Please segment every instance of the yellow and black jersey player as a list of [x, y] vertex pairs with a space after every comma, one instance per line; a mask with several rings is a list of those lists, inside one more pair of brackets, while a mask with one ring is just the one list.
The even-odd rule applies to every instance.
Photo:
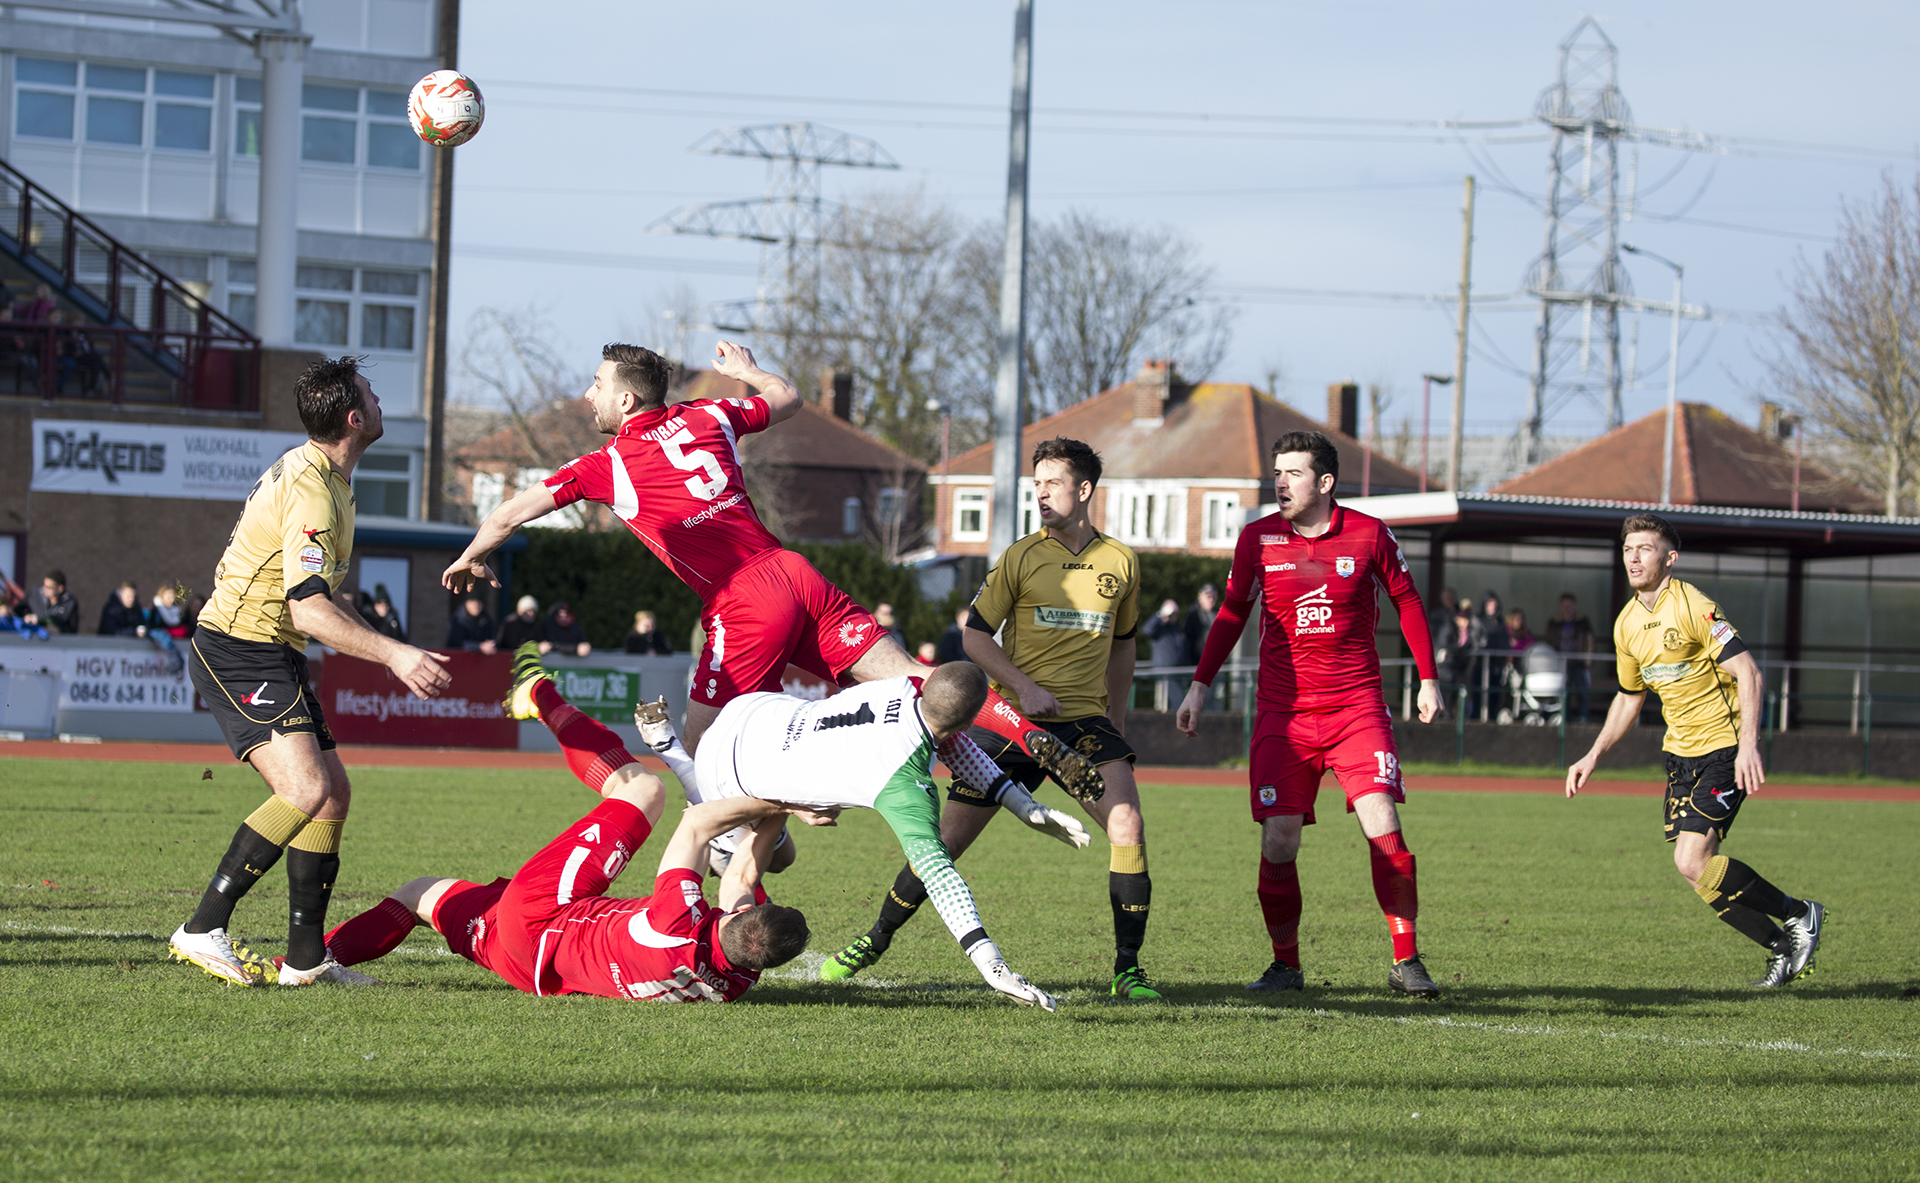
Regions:
[[1756, 987], [1781, 987], [1813, 967], [1825, 909], [1817, 902], [1790, 897], [1743, 862], [1718, 853], [1746, 797], [1760, 790], [1765, 778], [1756, 741], [1763, 679], [1759, 666], [1719, 607], [1698, 588], [1671, 575], [1681, 547], [1678, 532], [1668, 520], [1649, 512], [1626, 518], [1621, 530], [1623, 560], [1633, 593], [1615, 621], [1613, 636], [1620, 690], [1590, 751], [1568, 770], [1565, 793], [1572, 798], [1590, 777], [1598, 761], [1634, 724], [1649, 688], [1659, 695], [1667, 727], [1664, 745], [1668, 780], [1665, 809], [1666, 838], [1675, 844], [1675, 866], [1724, 922], [1768, 950], [1768, 965]]
[[313, 362], [295, 383], [294, 399], [309, 440], [275, 460], [251, 491], [217, 569], [214, 593], [199, 618], [188, 656], [188, 673], [238, 759], [253, 764], [272, 795], [242, 823], [193, 915], [172, 935], [170, 954], [232, 984], [250, 986], [264, 981], [269, 967], [232, 941], [227, 930], [237, 901], [286, 853], [289, 888], [289, 950], [276, 978], [280, 985], [372, 981], [335, 963], [324, 947], [324, 918], [339, 864], [340, 836], [350, 800], [350, 784], [309, 681], [304, 652], [310, 637], [341, 653], [383, 663], [418, 697], [438, 694], [450, 680], [439, 658], [376, 632], [332, 599], [350, 569], [354, 523], [351, 472], [366, 448], [383, 434], [379, 400], [353, 357]]
[[[1061, 743], [1071, 746], [1098, 767], [1103, 793], [1084, 805], [1110, 841], [1109, 893], [1116, 936], [1112, 996], [1139, 1001], [1160, 999], [1138, 963], [1152, 899], [1141, 811], [1133, 773], [1134, 751], [1124, 737], [1125, 713], [1132, 686], [1138, 618], [1139, 562], [1131, 548], [1093, 529], [1089, 512], [1103, 465], [1097, 453], [1082, 441], [1059, 438], [1039, 442], [1033, 453], [1033, 479], [1042, 530], [1013, 543], [989, 572], [974, 601], [963, 638], [966, 655], [987, 672], [995, 689]], [[955, 777], [941, 824], [941, 838], [956, 859], [992, 819], [1002, 786], [1012, 781], [1034, 790], [1047, 776], [1028, 754], [977, 728], [975, 738], [1007, 775], [990, 786]], [[900, 872], [872, 929], [822, 966], [823, 978], [845, 978], [880, 959], [896, 931], [926, 899], [925, 889], [908, 866]]]

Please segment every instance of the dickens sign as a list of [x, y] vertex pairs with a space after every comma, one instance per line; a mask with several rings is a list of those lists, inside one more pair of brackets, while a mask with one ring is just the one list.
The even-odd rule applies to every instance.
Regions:
[[109, 421], [34, 420], [34, 422], [32, 491], [235, 501], [244, 500], [259, 476], [277, 457], [305, 441], [301, 434]]

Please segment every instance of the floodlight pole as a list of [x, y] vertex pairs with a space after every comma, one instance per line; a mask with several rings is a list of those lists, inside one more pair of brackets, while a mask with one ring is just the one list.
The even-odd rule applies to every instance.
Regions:
[[1674, 271], [1674, 289], [1670, 339], [1669, 375], [1660, 501], [1663, 506], [1672, 504], [1672, 481], [1675, 455], [1677, 399], [1677, 370], [1684, 269], [1682, 265], [1647, 250], [1623, 243], [1622, 250], [1649, 258], [1668, 266]]
[[1475, 178], [1469, 174], [1465, 179], [1462, 253], [1459, 291], [1452, 417], [1449, 443], [1448, 488], [1455, 493], [1461, 492], [1461, 474], [1463, 447], [1463, 422], [1470, 306], [1471, 256], [1473, 237]]
[[993, 503], [988, 562], [993, 562], [1018, 538], [1019, 483], [1026, 396], [1024, 310], [1028, 217], [1027, 198], [1030, 115], [1032, 0], [1017, 0], [1011, 101], [1006, 226], [994, 410]]
[[1425, 373], [1423, 377], [1423, 415], [1421, 465], [1419, 491], [1423, 493], [1428, 490], [1430, 465], [1429, 454], [1431, 395], [1431, 386], [1436, 383], [1447, 385], [1454, 384], [1454, 376]]

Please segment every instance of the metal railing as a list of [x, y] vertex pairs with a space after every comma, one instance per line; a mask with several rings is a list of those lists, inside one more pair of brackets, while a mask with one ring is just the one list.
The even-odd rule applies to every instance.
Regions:
[[97, 324], [56, 324], [49, 319], [53, 308], [38, 308], [31, 320], [0, 320], [0, 385], [11, 379], [12, 393], [40, 397], [176, 405], [199, 409], [252, 411], [258, 408], [260, 342], [248, 330], [6, 162], [0, 159], [0, 250], [14, 257], [33, 282], [45, 283]]

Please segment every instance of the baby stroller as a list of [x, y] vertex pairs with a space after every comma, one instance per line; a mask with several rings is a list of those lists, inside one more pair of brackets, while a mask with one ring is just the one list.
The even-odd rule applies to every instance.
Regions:
[[1508, 678], [1513, 706], [1500, 710], [1496, 720], [1503, 725], [1518, 721], [1528, 725], [1559, 724], [1565, 709], [1566, 659], [1548, 643], [1536, 641], [1510, 663]]

